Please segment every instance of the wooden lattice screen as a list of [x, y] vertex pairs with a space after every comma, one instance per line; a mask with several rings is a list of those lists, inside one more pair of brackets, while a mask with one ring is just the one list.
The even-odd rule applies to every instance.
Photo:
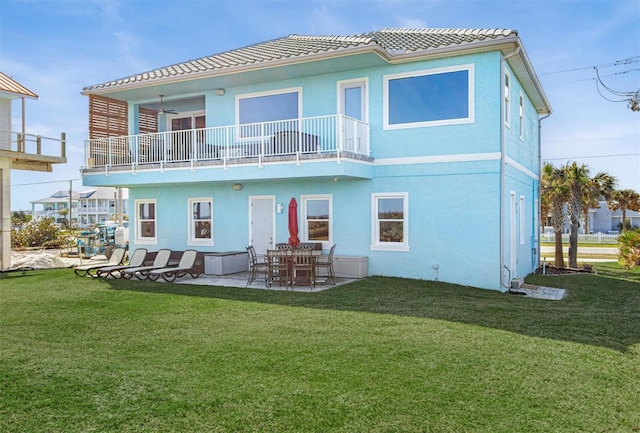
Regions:
[[129, 135], [128, 126], [128, 105], [126, 101], [121, 101], [97, 95], [89, 95], [89, 138], [92, 139], [116, 136], [124, 136]]
[[158, 112], [151, 109], [139, 108], [139, 134], [152, 133], [158, 133]]

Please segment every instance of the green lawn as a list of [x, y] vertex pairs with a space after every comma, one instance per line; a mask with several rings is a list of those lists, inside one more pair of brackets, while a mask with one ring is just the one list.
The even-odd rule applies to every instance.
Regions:
[[69, 269], [5, 274], [0, 281], [0, 432], [539, 432], [640, 432], [640, 270], [626, 271], [615, 264], [601, 264], [598, 275], [530, 276], [527, 282], [569, 289], [564, 301], [546, 301], [441, 283], [389, 278], [371, 278], [316, 294], [80, 278]]

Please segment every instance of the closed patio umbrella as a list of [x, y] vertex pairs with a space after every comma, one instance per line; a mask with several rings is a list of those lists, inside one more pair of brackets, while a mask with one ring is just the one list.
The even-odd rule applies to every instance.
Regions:
[[298, 246], [300, 242], [298, 235], [298, 230], [297, 207], [297, 202], [295, 198], [292, 198], [289, 204], [288, 221], [288, 227], [290, 236], [289, 239], [289, 244], [294, 248]]

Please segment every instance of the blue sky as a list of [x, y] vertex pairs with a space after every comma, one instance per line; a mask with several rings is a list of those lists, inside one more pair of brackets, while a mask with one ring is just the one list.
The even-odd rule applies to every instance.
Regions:
[[[517, 30], [554, 110], [552, 116], [542, 122], [542, 157], [559, 166], [572, 160], [589, 165], [592, 176], [603, 170], [619, 179], [619, 187], [640, 190], [640, 112], [632, 112], [625, 102], [610, 102], [621, 99], [601, 87], [598, 91], [594, 66], [598, 68], [602, 81], [608, 88], [620, 92], [640, 92], [640, 0], [384, 0], [280, 0], [186, 0], [182, 1], [100, 0], [2, 0], [0, 10], [0, 70], [39, 95], [38, 101], [27, 101], [27, 132], [55, 138], [66, 131], [68, 164], [55, 166], [53, 173], [12, 172], [12, 210], [31, 209], [30, 201], [46, 197], [69, 186], [66, 180], [74, 179], [73, 190], [82, 190], [79, 168], [83, 163], [83, 144], [88, 135], [88, 100], [79, 93], [86, 86], [292, 34], [351, 35], [389, 27], [431, 28], [508, 28]], [[16, 131], [20, 129], [19, 120], [20, 105], [16, 100], [14, 107]]]

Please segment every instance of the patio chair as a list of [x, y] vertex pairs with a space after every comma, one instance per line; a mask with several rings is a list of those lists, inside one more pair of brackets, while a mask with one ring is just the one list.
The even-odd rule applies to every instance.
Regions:
[[257, 255], [254, 246], [250, 245], [246, 248], [249, 258], [249, 277], [247, 282], [246, 287], [254, 281], [260, 273], [264, 274], [266, 282], [268, 273], [267, 270], [267, 263], [264, 259], [260, 260]]
[[171, 282], [178, 278], [189, 274], [192, 278], [196, 278], [201, 274], [193, 268], [197, 257], [197, 251], [193, 250], [185, 250], [182, 255], [179, 264], [173, 267], [167, 267], [150, 270], [147, 274], [147, 278], [154, 281], [161, 277], [167, 282]]
[[312, 250], [308, 249], [298, 249], [293, 251], [292, 256], [292, 273], [291, 277], [292, 287], [298, 284], [304, 283], [302, 284], [308, 283], [310, 287], [315, 287], [316, 258], [313, 255]]
[[96, 276], [105, 278], [109, 276], [116, 278], [120, 278], [122, 270], [131, 267], [135, 267], [142, 266], [146, 257], [148, 251], [144, 248], [137, 248], [130, 257], [129, 264], [127, 265], [122, 265], [106, 266], [96, 269]]
[[268, 274], [265, 282], [266, 282], [267, 287], [271, 287], [274, 282], [278, 282], [279, 285], [289, 286], [291, 282], [290, 276], [291, 274], [291, 265], [292, 251], [287, 249], [280, 249], [276, 250], [267, 250], [267, 270]]
[[106, 266], [114, 266], [121, 265], [124, 258], [126, 252], [126, 248], [115, 248], [112, 252], [107, 263], [103, 263], [97, 264], [94, 263], [85, 265], [78, 266], [74, 269], [74, 273], [78, 276], [89, 276], [93, 278], [97, 278], [98, 276], [96, 273], [97, 270]]
[[333, 264], [333, 257], [336, 245], [337, 244], [333, 244], [328, 255], [323, 255], [318, 258], [316, 262], [316, 276], [320, 275], [320, 269], [325, 269], [327, 278], [326, 279], [333, 287], [336, 284], [335, 275]]
[[130, 279], [134, 277], [134, 276], [138, 279], [143, 280], [147, 278], [147, 275], [151, 270], [164, 268], [167, 267], [170, 257], [171, 253], [171, 249], [160, 249], [157, 253], [152, 265], [147, 266], [129, 267], [126, 268], [121, 271], [121, 277], [125, 279]]
[[280, 243], [276, 244], [276, 249], [281, 250], [291, 250], [292, 248], [292, 246], [288, 243]]

